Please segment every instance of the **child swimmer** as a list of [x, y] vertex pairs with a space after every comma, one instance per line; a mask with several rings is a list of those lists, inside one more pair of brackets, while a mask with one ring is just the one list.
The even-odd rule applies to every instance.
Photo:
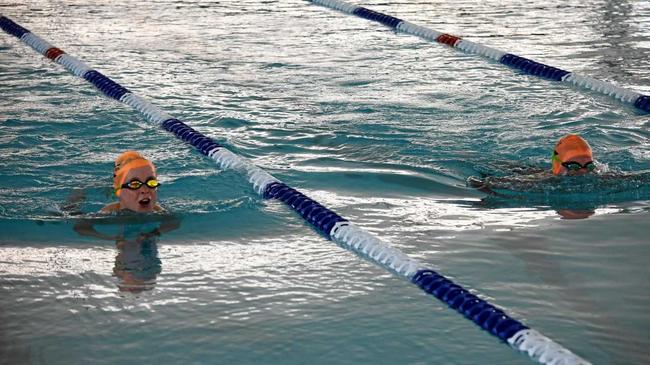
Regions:
[[[158, 274], [162, 271], [162, 263], [158, 256], [157, 245], [158, 237], [162, 234], [178, 228], [181, 220], [167, 212], [157, 203], [157, 190], [160, 185], [157, 180], [156, 168], [152, 163], [136, 151], [126, 151], [118, 156], [115, 162], [113, 174], [113, 189], [119, 200], [102, 208], [99, 213], [101, 217], [83, 218], [78, 220], [74, 226], [74, 230], [81, 235], [115, 241], [118, 252], [115, 261], [113, 273], [119, 280], [117, 284], [120, 291], [127, 291], [135, 294], [154, 288]], [[118, 226], [118, 234], [108, 234], [97, 231], [93, 225], [98, 224]], [[83, 198], [83, 193], [76, 193], [75, 199]]]
[[101, 209], [101, 213], [110, 213], [128, 210], [139, 213], [156, 212], [164, 211], [157, 202], [157, 189], [160, 185], [157, 179], [156, 170], [154, 164], [135, 151], [126, 151], [116, 158], [113, 177], [114, 181], [113, 187], [119, 201], [108, 205]]
[[[471, 177], [467, 178], [467, 185], [492, 196], [508, 197], [494, 190], [526, 192], [553, 192], [558, 186], [558, 178], [566, 176], [570, 177], [602, 173], [603, 167], [594, 160], [592, 150], [587, 141], [575, 134], [567, 134], [557, 142], [553, 151], [551, 161], [552, 165], [551, 170], [532, 168], [519, 168], [513, 169], [514, 174], [509, 176], [488, 176], [484, 178]], [[567, 219], [580, 219], [589, 217], [595, 213], [592, 209], [576, 209], [562, 208], [557, 210], [558, 214]]]
[[545, 183], [551, 183], [561, 176], [579, 176], [594, 173], [601, 173], [601, 170], [594, 159], [591, 148], [585, 139], [575, 134], [568, 134], [561, 138], [556, 144], [551, 158], [552, 166], [551, 170], [544, 170], [536, 168], [519, 168], [513, 169], [515, 174], [508, 176], [488, 176], [484, 178], [480, 178], [472, 176], [467, 179], [467, 185], [471, 187], [476, 188], [487, 193], [494, 193], [491, 189], [501, 189], [517, 191], [528, 191], [532, 192], [545, 187]]
[[[177, 229], [180, 225], [179, 219], [169, 214], [157, 203], [157, 190], [160, 185], [157, 179], [156, 169], [153, 163], [135, 151], [126, 151], [118, 156], [115, 161], [113, 177], [113, 189], [119, 200], [104, 207], [99, 211], [100, 215], [123, 213], [164, 213], [160, 215], [141, 217], [147, 220], [161, 221], [160, 226], [152, 231], [141, 234], [141, 238], [160, 235], [162, 233]], [[80, 219], [74, 226], [74, 230], [80, 234], [108, 240], [124, 240], [124, 235], [120, 233], [116, 236], [100, 233], [92, 226], [96, 224], [113, 224], [118, 223], [131, 224], [135, 218], [132, 214], [120, 214], [108, 220], [102, 219]], [[137, 219], [138, 223], [143, 220]]]

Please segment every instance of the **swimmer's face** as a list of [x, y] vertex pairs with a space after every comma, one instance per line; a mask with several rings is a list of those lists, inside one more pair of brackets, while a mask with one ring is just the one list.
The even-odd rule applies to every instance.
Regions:
[[[560, 175], [573, 176], [578, 176], [586, 174], [592, 171], [585, 167], [575, 170], [568, 170], [565, 166], [561, 166]], [[576, 162], [583, 166], [590, 162], [594, 163], [593, 162], [593, 157], [589, 156], [580, 156], [571, 158], [571, 162]]]
[[[137, 212], [150, 212], [154, 211], [157, 199], [157, 190], [149, 187], [144, 183], [139, 189], [134, 189], [122, 188], [119, 195], [120, 205], [120, 209], [128, 209]], [[132, 169], [128, 173], [124, 181], [126, 184], [134, 180], [138, 180], [143, 183], [150, 179], [156, 179], [156, 174], [151, 166], [144, 166]]]

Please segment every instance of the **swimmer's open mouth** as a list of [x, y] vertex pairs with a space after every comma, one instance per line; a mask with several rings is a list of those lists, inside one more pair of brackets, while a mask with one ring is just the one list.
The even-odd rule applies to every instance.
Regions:
[[141, 200], [138, 202], [142, 207], [147, 207], [151, 202], [152, 201], [148, 198], [145, 198]]

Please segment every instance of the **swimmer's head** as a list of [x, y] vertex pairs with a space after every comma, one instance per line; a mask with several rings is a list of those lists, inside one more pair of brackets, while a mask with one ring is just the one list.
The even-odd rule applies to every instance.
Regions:
[[155, 166], [140, 154], [134, 151], [128, 151], [123, 153], [115, 159], [114, 178], [114, 186], [115, 194], [119, 197], [120, 209], [128, 209], [137, 212], [149, 212], [153, 211], [156, 205], [158, 184]]
[[592, 151], [587, 141], [578, 135], [570, 134], [561, 138], [556, 145], [552, 157], [552, 171], [554, 175], [581, 175], [593, 171], [595, 168]]

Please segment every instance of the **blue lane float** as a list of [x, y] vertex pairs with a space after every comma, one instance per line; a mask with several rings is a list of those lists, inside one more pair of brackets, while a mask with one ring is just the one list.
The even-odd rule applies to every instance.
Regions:
[[[279, 200], [287, 205], [327, 238], [399, 276], [407, 279], [498, 338], [543, 364], [560, 365], [584, 365], [589, 363], [552, 340], [509, 316], [503, 311], [433, 270], [426, 267], [302, 193], [280, 181], [246, 159], [236, 155], [215, 141], [190, 127], [112, 80], [17, 24], [10, 19], [0, 15], [0, 27], [6, 32], [15, 36], [41, 54], [64, 66], [71, 73], [86, 80], [107, 96], [131, 106], [143, 115], [146, 120], [160, 127], [193, 146], [203, 154], [214, 160], [220, 168], [235, 170], [245, 174], [255, 191], [265, 198]], [[402, 24], [400, 20], [369, 11], [359, 11], [363, 16], [391, 26]], [[453, 36], [445, 35], [444, 42], [458, 42]], [[551, 76], [557, 71], [546, 71]]]
[[400, 23], [402, 22], [402, 20], [394, 17], [373, 11], [362, 7], [358, 7], [358, 8], [354, 10], [353, 14], [365, 19], [376, 21], [387, 26], [394, 28]]
[[94, 70], [91, 70], [84, 73], [83, 78], [91, 83], [98, 89], [104, 93], [107, 96], [114, 99], [119, 101], [123, 95], [129, 92], [128, 90], [110, 79], [99, 72]]
[[529, 330], [529, 327], [525, 326], [521, 323], [509, 317], [501, 310], [474, 295], [445, 277], [432, 270], [424, 269], [419, 271], [413, 276], [412, 281], [423, 290], [439, 299], [487, 331], [488, 331], [502, 340], [506, 341], [522, 331]]
[[650, 96], [643, 95], [635, 91], [619, 87], [615, 85], [586, 76], [581, 75], [496, 49], [465, 40], [459, 37], [429, 29], [385, 14], [338, 0], [307, 0], [313, 3], [369, 20], [378, 22], [395, 30], [420, 37], [430, 41], [438, 42], [469, 53], [480, 55], [528, 74], [551, 80], [569, 83], [574, 85], [610, 96], [646, 112], [650, 112]]
[[313, 226], [320, 232], [327, 237], [331, 239], [330, 233], [336, 224], [348, 221], [346, 220], [322, 205], [283, 183], [278, 182], [274, 182], [267, 185], [263, 195], [266, 198], [270, 198], [279, 200], [283, 202], [296, 212], [305, 220]]
[[518, 69], [526, 73], [536, 76], [557, 81], [561, 81], [566, 75], [570, 74], [570, 72], [540, 63], [529, 59], [511, 54], [505, 54], [500, 60], [499, 62], [509, 67]]

